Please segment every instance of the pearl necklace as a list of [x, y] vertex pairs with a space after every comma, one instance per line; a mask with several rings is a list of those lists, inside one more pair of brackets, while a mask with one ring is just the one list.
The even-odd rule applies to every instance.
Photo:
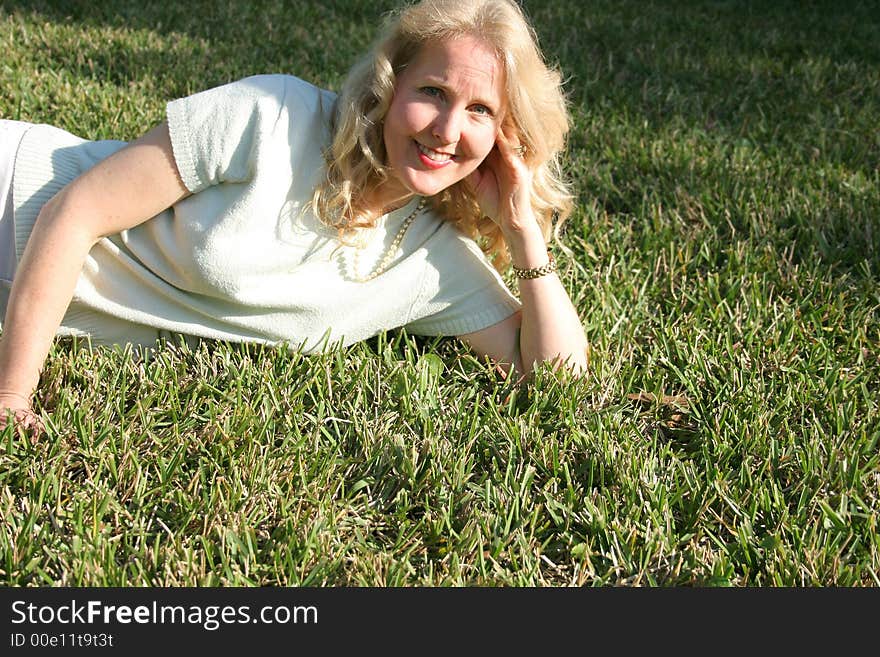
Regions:
[[354, 280], [361, 283], [369, 281], [377, 277], [387, 269], [396, 254], [397, 250], [400, 245], [407, 230], [417, 216], [422, 212], [425, 207], [427, 202], [423, 197], [419, 202], [416, 207], [404, 220], [394, 239], [372, 272], [366, 275], [360, 275], [359, 253], [363, 250], [363, 246], [357, 246], [354, 251], [352, 267]]

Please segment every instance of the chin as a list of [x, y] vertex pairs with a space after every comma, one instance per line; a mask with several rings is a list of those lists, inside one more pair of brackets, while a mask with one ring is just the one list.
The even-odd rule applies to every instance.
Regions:
[[424, 172], [419, 172], [421, 175], [411, 177], [406, 186], [412, 192], [418, 195], [429, 197], [438, 194], [460, 182], [465, 176], [455, 176], [438, 179], [429, 175], [425, 177]]

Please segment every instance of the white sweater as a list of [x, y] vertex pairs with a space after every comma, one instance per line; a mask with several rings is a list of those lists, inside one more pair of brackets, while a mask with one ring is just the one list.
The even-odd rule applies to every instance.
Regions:
[[[149, 344], [165, 333], [227, 340], [290, 344], [307, 352], [366, 339], [384, 330], [404, 327], [413, 334], [458, 335], [491, 326], [521, 307], [474, 242], [427, 210], [411, 224], [391, 266], [372, 281], [359, 282], [351, 276], [353, 247], [339, 245], [335, 233], [305, 208], [324, 169], [322, 150], [327, 145], [335, 95], [288, 75], [254, 76], [168, 103], [167, 116], [175, 160], [183, 181], [193, 195], [138, 226], [101, 240], [90, 252], [59, 334], [89, 334], [96, 342]], [[17, 256], [21, 255], [41, 206], [73, 178], [124, 145], [116, 141], [89, 142], [51, 126], [39, 125], [27, 130], [17, 154], [13, 185]], [[362, 274], [380, 259], [415, 204], [417, 199], [384, 217], [359, 256]]]

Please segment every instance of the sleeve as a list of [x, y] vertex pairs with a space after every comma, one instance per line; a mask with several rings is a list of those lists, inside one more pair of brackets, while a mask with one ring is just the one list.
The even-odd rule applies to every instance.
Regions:
[[406, 329], [414, 334], [429, 335], [461, 335], [486, 328], [508, 317], [520, 309], [521, 303], [509, 290], [500, 276], [473, 240], [463, 235], [450, 225], [446, 224], [437, 232], [442, 234], [437, 243], [430, 246], [426, 272], [417, 306]]
[[165, 108], [174, 157], [183, 182], [189, 191], [194, 193], [222, 182], [245, 182], [253, 175], [253, 164], [260, 141], [261, 134], [270, 132], [284, 109], [286, 86], [285, 75], [261, 75], [247, 78], [169, 102]]

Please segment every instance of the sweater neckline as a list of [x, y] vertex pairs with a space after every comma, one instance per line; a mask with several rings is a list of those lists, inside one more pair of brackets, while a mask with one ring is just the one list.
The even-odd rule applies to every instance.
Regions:
[[397, 220], [408, 215], [425, 197], [417, 195], [414, 195], [408, 202], [401, 206], [382, 215], [380, 218], [385, 223], [392, 219]]

